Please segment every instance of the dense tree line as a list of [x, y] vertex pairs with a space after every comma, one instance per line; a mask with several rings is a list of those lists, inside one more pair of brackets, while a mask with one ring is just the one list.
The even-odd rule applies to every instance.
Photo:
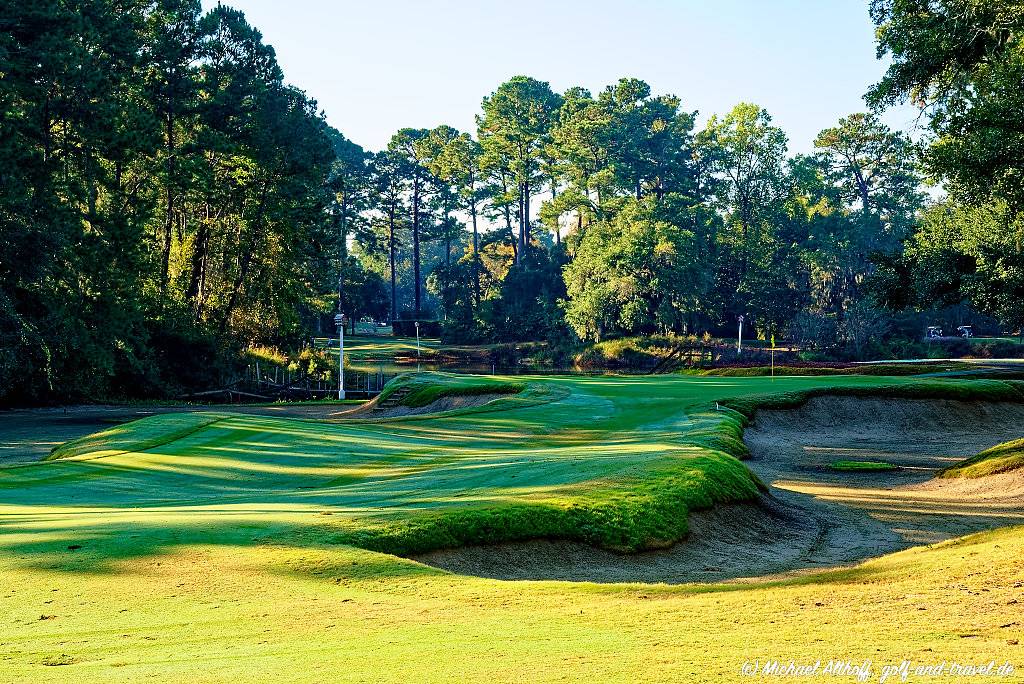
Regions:
[[888, 258], [879, 279], [880, 296], [894, 309], [966, 304], [1018, 330], [1024, 327], [1024, 163], [1024, 4], [1018, 0], [873, 0], [870, 11], [878, 29], [880, 55], [887, 55], [893, 60], [884, 78], [869, 92], [869, 101], [877, 107], [908, 100], [920, 106], [931, 132], [923, 147], [922, 161], [928, 175], [943, 181], [949, 197], [926, 210], [904, 253]]
[[[443, 317], [448, 338], [461, 341], [578, 338], [595, 342], [609, 336], [659, 333], [731, 332], [742, 314], [759, 334], [801, 334], [811, 340], [855, 338], [870, 307], [864, 284], [875, 269], [875, 255], [898, 253], [923, 202], [913, 145], [905, 135], [892, 131], [871, 114], [853, 114], [819, 134], [814, 155], [789, 156], [786, 135], [763, 109], [747, 102], [697, 128], [697, 113], [686, 110], [677, 96], [653, 94], [645, 81], [625, 78], [594, 95], [581, 87], [555, 94], [547, 83], [523, 76], [512, 78], [483, 99], [475, 136], [444, 126], [431, 130], [402, 129], [383, 153], [366, 156], [365, 182], [371, 198], [355, 241], [365, 266], [391, 281], [391, 315]], [[423, 243], [444, 244], [425, 258]], [[421, 295], [419, 282], [426, 283], [428, 299]]]
[[336, 277], [337, 223], [346, 221], [345, 188], [338, 179], [348, 142], [327, 126], [312, 99], [285, 83], [273, 51], [239, 12], [220, 5], [204, 14], [197, 0], [75, 0], [64, 2], [13, 0], [0, 13], [0, 397], [43, 398], [51, 394], [157, 393], [189, 382], [189, 374], [216, 367], [236, 340], [285, 338], [304, 328], [303, 315]]
[[[327, 125], [314, 100], [286, 83], [273, 51], [239, 12], [221, 5], [204, 13], [196, 0], [13, 0], [0, 12], [0, 399], [38, 400], [57, 395], [160, 394], [203, 383], [247, 343], [290, 344], [330, 329], [334, 310], [358, 317], [439, 319], [450, 341], [598, 341], [623, 334], [732, 334], [741, 315], [754, 335], [786, 335], [809, 347], [843, 347], [859, 355], [903, 314], [953, 306], [1009, 326], [1024, 323], [1018, 304], [1023, 293], [1021, 190], [1022, 5], [992, 0], [874, 0], [880, 54], [892, 55], [892, 67], [868, 98], [875, 110], [905, 98], [924, 106], [933, 133], [922, 149], [871, 112], [850, 114], [819, 133], [812, 154], [790, 155], [786, 135], [763, 108], [747, 102], [707, 119], [637, 78], [624, 78], [595, 94], [578, 86], [557, 94], [546, 82], [524, 76], [511, 78], [482, 99], [474, 130], [403, 128], [378, 152], [368, 152]], [[944, 183], [950, 197], [930, 203], [921, 189], [925, 176]]]

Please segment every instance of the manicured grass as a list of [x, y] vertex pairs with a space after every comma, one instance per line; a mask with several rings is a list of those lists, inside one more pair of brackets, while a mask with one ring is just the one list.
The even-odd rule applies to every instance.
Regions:
[[[11, 681], [324, 681], [426, 681], [734, 681], [745, 658], [998, 659], [1021, 660], [1020, 648], [1006, 643], [1021, 630], [1001, 626], [1018, 620], [1024, 534], [1015, 529], [888, 557], [858, 567], [782, 581], [722, 586], [597, 585], [549, 582], [507, 583], [452, 575], [374, 550], [406, 551], [542, 535], [564, 536], [623, 550], [663, 546], [685, 535], [688, 511], [756, 495], [759, 484], [737, 457], [745, 456], [740, 433], [748, 412], [774, 394], [789, 404], [821, 392], [1022, 396], [1016, 383], [872, 379], [666, 377], [496, 378], [494, 382], [526, 382], [527, 390], [507, 398], [508, 409], [383, 422], [328, 423], [261, 416], [210, 416], [207, 425], [156, 416], [78, 442], [55, 461], [0, 471], [0, 671]], [[538, 382], [546, 396], [523, 397]]]
[[[853, 375], [894, 376], [908, 376], [944, 372], [969, 370], [976, 367], [968, 363], [960, 362], [946, 362], [944, 363], [899, 363], [838, 365], [831, 366], [801, 365], [797, 366], [785, 365], [775, 365], [774, 376], [830, 376]], [[727, 367], [699, 370], [689, 370], [681, 372], [703, 375], [730, 377], [757, 377], [772, 376], [773, 370], [769, 364], [756, 366]]]
[[878, 461], [864, 461], [838, 460], [829, 464], [830, 469], [842, 472], [883, 472], [897, 470], [900, 468], [894, 464]]
[[65, 443], [53, 449], [49, 458], [56, 459], [79, 457], [98, 457], [129, 452], [139, 452], [158, 447], [183, 438], [224, 418], [224, 415], [213, 412], [167, 414], [147, 417], [124, 424]]
[[[1011, 472], [1024, 469], [1024, 439], [1020, 439], [998, 445], [982, 452], [964, 461], [942, 471], [938, 476], [945, 478], [976, 478]], [[1020, 429], [1024, 432], [1024, 426]]]
[[526, 382], [513, 382], [506, 379], [490, 376], [468, 375], [434, 372], [415, 374], [411, 373], [397, 377], [386, 385], [380, 395], [379, 400], [383, 401], [400, 391], [407, 392], [400, 401], [401, 405], [415, 408], [426, 406], [444, 397], [461, 396], [473, 396], [485, 394], [518, 394], [526, 390]]

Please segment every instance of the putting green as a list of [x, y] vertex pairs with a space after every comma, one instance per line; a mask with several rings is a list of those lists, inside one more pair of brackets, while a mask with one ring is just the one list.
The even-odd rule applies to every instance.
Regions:
[[[465, 535], [460, 520], [482, 541], [560, 525], [594, 525], [578, 534], [612, 547], [660, 544], [682, 531], [670, 523], [689, 507], [749, 496], [751, 483], [745, 467], [727, 454], [729, 411], [715, 411], [713, 401], [826, 387], [872, 387], [906, 380], [871, 378], [704, 378], [678, 376], [651, 378], [537, 378], [548, 399], [510, 397], [500, 410], [381, 422], [329, 423], [249, 416], [152, 417], [77, 450], [73, 457], [0, 471], [0, 674], [11, 680], [135, 681], [153, 675], [164, 681], [379, 681], [522, 680], [731, 681], [746, 657], [877, 657], [878, 647], [894, 658], [950, 651], [963, 658], [1022, 656], [1001, 625], [1020, 593], [1020, 533], [1002, 532], [935, 549], [905, 552], [852, 569], [774, 584], [685, 587], [498, 582], [452, 575], [399, 558], [343, 544], [412, 551]], [[941, 589], [959, 578], [965, 587], [986, 585], [985, 605], [960, 592]]]

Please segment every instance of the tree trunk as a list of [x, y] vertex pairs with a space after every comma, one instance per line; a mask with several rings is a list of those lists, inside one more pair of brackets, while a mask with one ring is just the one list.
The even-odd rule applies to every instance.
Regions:
[[524, 256], [528, 251], [530, 247], [530, 190], [528, 181], [523, 183], [523, 222], [521, 231], [522, 235], [522, 249]]
[[414, 264], [414, 289], [415, 317], [420, 318], [421, 301], [420, 268], [419, 213], [420, 191], [419, 180], [414, 181], [413, 200], [413, 244], [414, 252], [413, 256]]
[[[561, 242], [560, 237], [560, 226], [559, 217], [556, 216], [554, 228], [556, 240], [556, 246], [560, 246]], [[557, 199], [556, 182], [553, 177], [551, 180], [551, 198], [553, 204]]]
[[196, 236], [195, 244], [192, 255], [189, 284], [186, 294], [186, 299], [191, 303], [195, 319], [198, 321], [201, 309], [201, 301], [203, 288], [205, 280], [206, 265], [210, 235], [209, 220], [209, 207], [207, 203], [206, 220], [202, 222]]
[[451, 216], [447, 206], [445, 208], [445, 227], [444, 231], [445, 249], [445, 263], [446, 267], [450, 267], [451, 263]]
[[166, 145], [167, 153], [165, 190], [166, 194], [166, 213], [163, 231], [163, 241], [161, 259], [161, 271], [160, 292], [161, 300], [165, 297], [169, 276], [169, 264], [173, 234], [174, 198], [173, 185], [175, 143], [174, 138], [174, 123], [173, 100], [169, 100], [166, 121]]
[[222, 334], [226, 331], [230, 317], [237, 303], [242, 287], [246, 279], [254, 257], [262, 238], [264, 212], [271, 179], [265, 179], [262, 189], [259, 204], [253, 222], [253, 234], [243, 255], [238, 274], [234, 281], [228, 301], [220, 325], [220, 330]]
[[391, 286], [391, 321], [397, 320], [396, 276], [395, 267], [396, 244], [395, 237], [395, 211], [393, 205], [389, 211], [389, 262]]
[[480, 273], [479, 266], [480, 262], [479, 253], [479, 241], [476, 200], [471, 203], [471, 212], [473, 236], [472, 235], [473, 245], [473, 261], [474, 283], [474, 305], [478, 308], [480, 300]]

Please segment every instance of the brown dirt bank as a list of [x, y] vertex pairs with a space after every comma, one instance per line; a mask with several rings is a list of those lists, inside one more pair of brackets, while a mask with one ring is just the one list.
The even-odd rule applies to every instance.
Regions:
[[[1024, 404], [973, 402], [817, 397], [798, 409], [760, 411], [743, 436], [753, 455], [748, 464], [772, 489], [759, 505], [730, 506], [690, 515], [691, 538], [668, 550], [624, 556], [565, 541], [540, 541], [439, 551], [415, 557], [422, 562], [456, 572], [502, 579], [552, 579], [605, 582], [623, 581], [662, 582], [716, 581], [848, 564], [923, 543], [931, 543], [993, 527], [1024, 523], [1024, 473], [973, 480], [931, 480], [936, 471], [994, 445], [1024, 435]], [[900, 470], [885, 472], [832, 472], [827, 464], [837, 460], [883, 460], [900, 466]]]

